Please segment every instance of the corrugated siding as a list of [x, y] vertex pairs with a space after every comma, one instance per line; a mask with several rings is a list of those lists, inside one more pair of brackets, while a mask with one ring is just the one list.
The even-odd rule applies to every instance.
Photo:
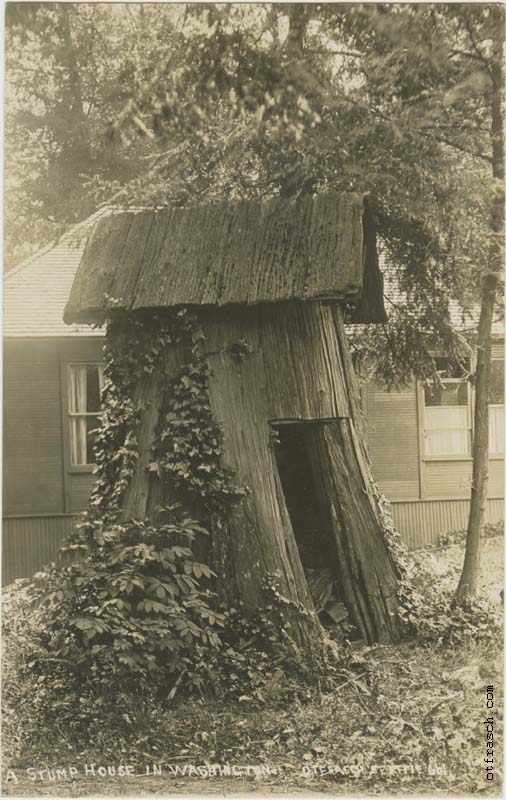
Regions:
[[391, 499], [398, 499], [419, 497], [418, 429], [416, 392], [413, 384], [399, 392], [395, 391], [389, 392], [373, 384], [368, 384], [364, 389], [369, 451], [372, 462], [374, 476], [384, 494]]
[[[68, 515], [57, 515], [35, 518], [24, 517], [3, 519], [2, 532], [2, 586], [6, 585], [17, 578], [29, 577], [47, 563], [55, 559], [59, 547], [70, 531], [75, 518]], [[411, 549], [437, 544], [439, 533], [466, 528], [469, 509], [469, 500], [444, 500], [442, 501], [426, 501], [402, 502], [392, 504], [393, 519], [404, 543]], [[500, 499], [490, 499], [487, 504], [486, 522], [496, 522], [504, 517], [504, 501]]]
[[[469, 511], [469, 500], [454, 500], [401, 502], [392, 504], [392, 512], [394, 521], [403, 541], [409, 549], [414, 549], [429, 545], [437, 544], [439, 534], [453, 530], [466, 529]], [[504, 518], [504, 500], [491, 498], [487, 502], [485, 521], [494, 523]]]
[[34, 518], [8, 518], [3, 520], [2, 531], [2, 585], [6, 585], [16, 578], [29, 577], [46, 563], [55, 559], [58, 548], [71, 529], [73, 521], [72, 517], [63, 515]]

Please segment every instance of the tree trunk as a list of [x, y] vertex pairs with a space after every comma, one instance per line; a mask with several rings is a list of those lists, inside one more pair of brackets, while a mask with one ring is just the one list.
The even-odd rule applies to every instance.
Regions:
[[470, 511], [469, 515], [464, 563], [455, 598], [457, 604], [468, 597], [472, 597], [477, 594], [480, 565], [480, 538], [483, 525], [487, 495], [489, 443], [489, 418], [488, 399], [491, 353], [491, 332], [498, 280], [493, 276], [488, 276], [484, 279], [478, 337], [478, 345], [476, 369], [476, 387], [474, 421], [473, 462]]
[[493, 176], [498, 180], [498, 187], [492, 201], [490, 258], [487, 271], [483, 279], [477, 347], [475, 409], [474, 417], [473, 464], [471, 498], [464, 563], [455, 598], [457, 604], [477, 594], [480, 568], [480, 538], [483, 525], [487, 495], [489, 447], [489, 416], [488, 401], [491, 361], [491, 334], [497, 290], [503, 264], [504, 204], [504, 140], [502, 110], [503, 74], [503, 48], [502, 17], [500, 13], [496, 30], [491, 114], [492, 120], [492, 162]]
[[[303, 432], [305, 481], [315, 487], [310, 499], [317, 523], [314, 544], [321, 564], [331, 569], [339, 593], [360, 636], [368, 642], [397, 640], [401, 631], [397, 607], [397, 571], [388, 547], [363, 441], [363, 422], [340, 309], [336, 304], [294, 303], [200, 313], [200, 321], [206, 338], [202, 350], [209, 367], [208, 392], [213, 415], [223, 432], [223, 465], [233, 470], [235, 483], [246, 490], [244, 498], [226, 514], [208, 515], [198, 504], [184, 509], [211, 531], [209, 563], [218, 575], [217, 590], [230, 605], [240, 602], [252, 612], [269, 606], [289, 624], [288, 633], [294, 645], [313, 657], [322, 652], [323, 631], [315, 610], [302, 555], [304, 526], [311, 516], [302, 521], [289, 503], [274, 437], [281, 426]], [[137, 434], [139, 457], [122, 499], [120, 519], [155, 519], [156, 508], [182, 499], [167, 480], [149, 469], [160, 412], [165, 405], [168, 382], [191, 357], [182, 345], [170, 345], [165, 353], [165, 366], [140, 380], [133, 398], [144, 409]], [[237, 343], [242, 343], [241, 357], [237, 356]]]
[[[361, 636], [369, 642], [396, 640], [400, 634], [397, 594], [398, 575], [386, 542], [384, 522], [381, 517], [363, 442], [363, 422], [340, 309], [336, 304], [296, 303], [211, 314], [203, 321], [210, 372], [209, 391], [215, 418], [224, 430], [224, 463], [235, 472], [238, 484], [249, 488], [245, 498], [230, 516], [224, 532], [214, 538], [216, 570], [228, 577], [222, 582], [251, 609], [265, 603], [264, 583], [266, 575], [277, 575], [281, 594], [296, 608], [314, 609], [296, 533], [297, 523], [289, 506], [276, 456], [275, 433], [288, 427], [303, 432], [307, 454], [307, 480], [314, 483], [318, 500], [318, 517], [331, 536], [322, 533], [318, 546], [340, 585], [347, 587], [343, 599]], [[309, 618], [302, 614], [293, 624], [299, 640], [306, 640], [314, 634], [306, 629]], [[233, 346], [238, 340], [249, 344], [250, 354], [234, 363]]]

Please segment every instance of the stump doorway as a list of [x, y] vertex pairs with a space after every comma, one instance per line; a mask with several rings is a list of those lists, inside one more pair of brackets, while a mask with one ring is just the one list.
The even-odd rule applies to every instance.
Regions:
[[286, 504], [303, 568], [316, 610], [322, 623], [339, 638], [350, 635], [355, 639], [360, 634], [346, 607], [340, 574], [339, 555], [335, 534], [329, 514], [329, 505], [325, 498], [325, 487], [318, 484], [318, 478], [313, 467], [315, 438], [322, 426], [336, 424], [338, 419], [326, 420], [276, 421], [271, 423], [274, 434], [277, 467]]

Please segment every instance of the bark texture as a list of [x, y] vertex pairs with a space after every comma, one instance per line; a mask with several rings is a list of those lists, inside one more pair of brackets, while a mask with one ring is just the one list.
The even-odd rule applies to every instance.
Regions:
[[[296, 303], [200, 313], [200, 321], [205, 335], [204, 354], [209, 366], [209, 398], [214, 417], [224, 434], [224, 465], [234, 470], [236, 483], [246, 489], [246, 495], [224, 519], [206, 518], [200, 508], [188, 509], [211, 530], [210, 564], [220, 577], [218, 585], [230, 604], [240, 599], [252, 611], [271, 603], [267, 585], [275, 586], [295, 644], [316, 652], [322, 642], [322, 630], [314, 608], [279, 473], [274, 435], [277, 425], [302, 423], [311, 475], [316, 487], [318, 513], [329, 534], [322, 538], [323, 556], [332, 569], [339, 591], [360, 634], [367, 642], [396, 640], [400, 629], [397, 607], [397, 573], [386, 542], [363, 441], [363, 423], [356, 384], [346, 343], [340, 307], [334, 304]], [[123, 499], [123, 519], [153, 517], [156, 507], [179, 499], [169, 486], [148, 470], [157, 426], [168, 379], [156, 371], [139, 384], [136, 398], [145, 408], [138, 433], [140, 457]], [[166, 375], [175, 375], [188, 357], [181, 346], [173, 345], [166, 352]]]
[[356, 628], [367, 642], [388, 642], [395, 639], [398, 631], [397, 575], [381, 532], [382, 526], [372, 491], [368, 490], [368, 470], [361, 457], [361, 447], [351, 420], [345, 419], [308, 429], [308, 452], [317, 489], [318, 503], [335, 545], [334, 552], [328, 554], [334, 561], [333, 566], [342, 599]]
[[[216, 536], [215, 547], [227, 549], [220, 562], [228, 583], [249, 607], [262, 605], [264, 575], [277, 573], [284, 594], [295, 603], [313, 607], [278, 472], [272, 433], [274, 424], [282, 422], [315, 422], [305, 426], [322, 515], [331, 527], [335, 550], [327, 555], [345, 589], [346, 602], [357, 627], [367, 641], [391, 641], [398, 636], [400, 626], [397, 611], [397, 578], [395, 566], [388, 550], [362, 437], [363, 425], [355, 379], [347, 348], [340, 309], [336, 306], [311, 303], [243, 310], [241, 314], [210, 315], [203, 321], [210, 369], [210, 398], [215, 418], [223, 426], [226, 465], [235, 470], [238, 483], [249, 487], [249, 494], [230, 517], [226, 539]], [[249, 343], [250, 356], [234, 362], [233, 347], [235, 340]]]

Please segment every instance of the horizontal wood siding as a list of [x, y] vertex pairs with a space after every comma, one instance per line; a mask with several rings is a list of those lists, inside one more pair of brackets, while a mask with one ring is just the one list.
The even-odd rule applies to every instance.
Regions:
[[369, 384], [363, 388], [364, 406], [367, 418], [367, 429], [369, 452], [371, 458], [374, 476], [382, 492], [390, 499], [417, 498], [420, 492], [419, 473], [417, 403], [414, 384], [403, 390], [389, 392], [374, 384]]
[[[472, 461], [470, 459], [463, 461], [425, 461], [425, 499], [460, 498], [464, 499], [470, 497], [472, 468]], [[502, 459], [490, 459], [489, 466], [488, 497], [504, 497], [504, 463]]]
[[[61, 364], [69, 360], [101, 360], [102, 339], [27, 339], [4, 341], [4, 513], [7, 517], [3, 523], [3, 581], [30, 575], [55, 556], [58, 547], [72, 524], [70, 513], [78, 513], [85, 508], [93, 480], [92, 473], [65, 473], [63, 459], [62, 405], [60, 375]], [[411, 548], [436, 543], [439, 532], [466, 527], [469, 502], [471, 461], [428, 461], [424, 463], [427, 500], [419, 502], [418, 452], [416, 395], [413, 386], [402, 391], [388, 393], [376, 386], [370, 385], [363, 388], [364, 404], [368, 419], [368, 437], [374, 475], [382, 490], [392, 502], [394, 519], [406, 544]], [[275, 374], [264, 375], [261, 383], [270, 382], [274, 403], [269, 412], [272, 418], [334, 416], [350, 413], [333, 396], [333, 392], [317, 386], [317, 402], [309, 403], [313, 389], [298, 390], [297, 355], [294, 351], [293, 381], [284, 387]], [[487, 520], [493, 522], [502, 517], [504, 495], [504, 465], [502, 459], [491, 459], [489, 469]], [[227, 332], [232, 342], [244, 336], [254, 345], [250, 363], [258, 359], [257, 344], [245, 319]], [[503, 345], [495, 344], [494, 357], [500, 357], [504, 351]], [[311, 337], [314, 332], [309, 328], [298, 333], [303, 338]]]
[[[414, 549], [429, 545], [437, 544], [439, 534], [453, 530], [459, 530], [466, 529], [469, 511], [469, 500], [453, 500], [400, 502], [392, 504], [393, 519], [403, 541], [409, 549]], [[487, 501], [486, 513], [485, 518], [486, 522], [494, 523], [504, 518], [504, 500], [493, 498]]]
[[69, 505], [68, 509], [70, 513], [79, 513], [86, 508], [93, 485], [95, 477], [90, 471], [89, 473], [80, 473], [70, 474], [68, 479], [69, 489], [68, 501]]
[[64, 468], [64, 440], [62, 412], [61, 363], [75, 360], [101, 360], [101, 339], [27, 339], [5, 340], [3, 383], [5, 421], [3, 435], [4, 493], [3, 512], [6, 516], [23, 514], [62, 513], [83, 510], [91, 484], [89, 475], [66, 475]]
[[2, 529], [2, 585], [5, 586], [17, 578], [29, 577], [47, 563], [55, 559], [59, 547], [72, 528], [73, 520], [69, 515], [56, 515], [56, 516], [8, 518], [3, 520]]
[[492, 348], [491, 357], [494, 358], [504, 358], [505, 352], [504, 342], [495, 342], [492, 344]]
[[14, 341], [6, 340], [4, 346], [3, 397], [4, 407], [4, 514], [17, 513], [64, 512], [64, 497], [62, 467], [62, 429], [58, 342], [29, 340]]

